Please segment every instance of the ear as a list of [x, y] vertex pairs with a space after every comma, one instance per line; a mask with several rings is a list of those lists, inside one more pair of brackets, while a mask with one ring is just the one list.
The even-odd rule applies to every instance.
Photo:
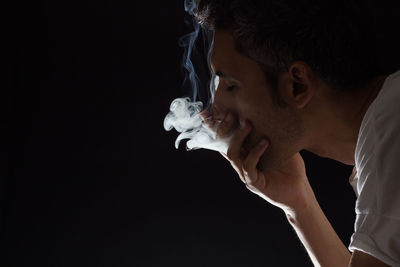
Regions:
[[289, 67], [288, 72], [281, 75], [279, 83], [279, 88], [281, 96], [286, 103], [291, 106], [298, 108], [304, 108], [309, 102], [312, 98], [314, 94], [315, 87], [315, 83], [313, 77], [313, 73], [310, 67], [304, 62], [296, 61]]

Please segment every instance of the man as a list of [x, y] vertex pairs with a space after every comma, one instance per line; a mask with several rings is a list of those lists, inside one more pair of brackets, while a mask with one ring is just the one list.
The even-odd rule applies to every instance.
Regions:
[[[327, 1], [283, 0], [201, 0], [195, 14], [198, 22], [205, 27], [214, 31], [214, 43], [210, 66], [219, 79], [212, 108], [213, 117], [223, 120], [216, 133], [221, 137], [233, 134], [226, 157], [231, 163], [248, 189], [284, 211], [305, 247], [315, 266], [400, 266], [400, 119], [400, 72], [390, 75], [381, 75], [377, 62], [374, 45], [367, 22], [357, 10], [357, 6], [347, 1], [331, 3]], [[303, 159], [299, 153], [302, 149], [351, 165], [355, 165], [351, 180], [357, 194], [355, 231], [349, 246], [351, 253], [341, 241], [320, 208], [307, 178]]]

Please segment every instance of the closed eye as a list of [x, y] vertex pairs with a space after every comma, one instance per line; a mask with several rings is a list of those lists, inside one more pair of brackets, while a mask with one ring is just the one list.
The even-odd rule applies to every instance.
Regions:
[[237, 88], [237, 86], [235, 85], [230, 85], [232, 86], [228, 86], [226, 89], [226, 91], [230, 92]]

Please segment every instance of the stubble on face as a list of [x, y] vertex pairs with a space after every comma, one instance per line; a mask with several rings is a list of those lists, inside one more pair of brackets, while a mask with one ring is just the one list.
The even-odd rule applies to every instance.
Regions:
[[[272, 88], [264, 73], [256, 62], [247, 62], [246, 66], [247, 76], [251, 77], [243, 83], [245, 86], [240, 93], [240, 103], [237, 104], [239, 112], [248, 119], [253, 126], [253, 130], [246, 141], [245, 145], [247, 151], [257, 144], [263, 138], [267, 138], [270, 144], [266, 151], [259, 161], [258, 168], [265, 170], [275, 170], [279, 168], [295, 154], [302, 149], [302, 140], [305, 132], [300, 111], [296, 108], [289, 105], [282, 105], [276, 102], [272, 94], [279, 94], [282, 88]], [[282, 86], [280, 82], [277, 86]]]
[[244, 144], [245, 151], [250, 151], [252, 147], [256, 146], [261, 139], [265, 138], [269, 141], [269, 145], [259, 162], [258, 167], [263, 170], [275, 170], [280, 167], [296, 153], [302, 149], [302, 141], [304, 134], [304, 127], [301, 115], [299, 111], [289, 106], [283, 107], [273, 102], [269, 95], [270, 88], [266, 83], [261, 86], [249, 87], [246, 88], [246, 96], [243, 96], [242, 101], [238, 106], [239, 113], [251, 123], [252, 129]]
[[258, 165], [261, 170], [271, 171], [279, 169], [284, 164], [295, 154], [301, 150], [301, 142], [304, 132], [302, 121], [300, 114], [292, 110], [288, 107], [284, 107], [274, 106], [274, 111], [270, 113], [270, 117], [263, 122], [262, 126], [264, 127], [270, 142], [270, 144], [263, 156], [262, 156]]

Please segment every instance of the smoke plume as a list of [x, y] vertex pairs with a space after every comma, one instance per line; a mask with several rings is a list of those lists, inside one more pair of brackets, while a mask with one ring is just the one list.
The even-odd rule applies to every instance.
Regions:
[[[188, 139], [186, 146], [188, 150], [203, 148], [222, 152], [226, 153], [228, 145], [229, 138], [223, 139], [216, 138], [216, 129], [220, 121], [214, 120], [210, 108], [212, 104], [215, 91], [218, 86], [218, 78], [212, 72], [210, 66], [210, 60], [213, 43], [213, 32], [207, 30], [200, 27], [193, 18], [193, 14], [199, 1], [191, 0], [185, 0], [185, 9], [190, 18], [186, 22], [194, 28], [193, 32], [184, 36], [180, 40], [180, 45], [185, 48], [183, 59], [183, 66], [186, 72], [184, 83], [189, 86], [191, 93], [191, 97], [184, 97], [176, 99], [171, 102], [170, 111], [165, 118], [164, 123], [164, 127], [168, 132], [174, 128], [180, 133], [175, 142], [175, 147], [178, 148], [181, 141]], [[199, 77], [192, 60], [197, 57], [205, 57], [207, 61], [206, 68], [207, 75], [202, 75], [209, 78]], [[199, 100], [202, 90], [207, 92], [207, 99]], [[198, 50], [199, 42], [201, 46]]]

